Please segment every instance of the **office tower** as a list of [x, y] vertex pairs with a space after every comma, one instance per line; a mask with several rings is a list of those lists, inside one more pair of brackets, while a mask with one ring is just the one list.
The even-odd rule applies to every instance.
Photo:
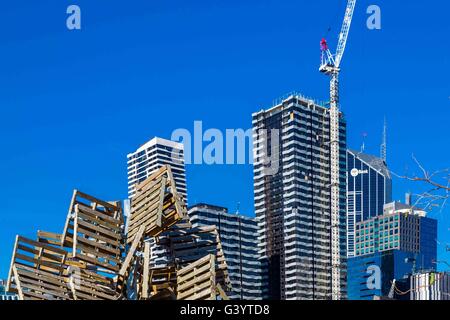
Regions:
[[156, 137], [140, 147], [134, 152], [127, 155], [128, 161], [128, 193], [130, 200], [135, 195], [136, 185], [147, 179], [151, 174], [164, 165], [170, 165], [176, 184], [178, 193], [183, 196], [186, 203], [187, 203], [187, 194], [186, 177], [184, 161], [184, 148], [183, 144]]
[[450, 300], [450, 272], [424, 272], [415, 274], [410, 277], [410, 285], [411, 291], [410, 296], [410, 300]]
[[[355, 257], [349, 258], [348, 263], [348, 285], [349, 299], [356, 300], [371, 300], [376, 296], [387, 296], [391, 287], [391, 283], [394, 279], [399, 280], [405, 279], [419, 270], [435, 270], [435, 262], [437, 255], [437, 246], [436, 242], [437, 232], [437, 221], [427, 217], [424, 211], [415, 209], [410, 206], [396, 202], [385, 205], [384, 214], [369, 219], [356, 224], [355, 241]], [[380, 270], [380, 286], [373, 286], [368, 283], [369, 275], [373, 270]]]
[[351, 150], [347, 150], [347, 254], [349, 258], [355, 256], [355, 224], [372, 217], [383, 214], [383, 205], [392, 201], [392, 180], [390, 172], [386, 164], [383, 159], [370, 155]]
[[260, 261], [258, 260], [257, 237], [257, 226], [256, 219], [236, 214], [230, 214], [226, 208], [205, 204], [197, 204], [189, 208], [188, 213], [193, 227], [208, 226], [216, 226], [219, 233], [232, 286], [232, 293], [229, 295], [230, 299], [247, 300], [261, 300], [261, 284]]
[[[346, 124], [342, 113], [340, 117], [340, 140], [339, 144], [340, 156], [340, 195], [338, 204], [340, 215], [337, 227], [339, 231], [338, 236], [331, 236], [331, 177], [330, 154], [330, 112], [328, 108], [298, 94], [293, 94], [277, 103], [274, 107], [253, 114], [254, 185], [255, 209], [259, 232], [259, 253], [261, 257], [263, 276], [263, 298], [278, 300], [317, 299], [332, 299], [332, 287], [339, 287], [342, 298], [346, 298]], [[340, 271], [339, 282], [332, 283], [332, 268], [338, 266]], [[337, 262], [332, 260], [332, 246], [337, 243], [339, 247], [339, 258]]]

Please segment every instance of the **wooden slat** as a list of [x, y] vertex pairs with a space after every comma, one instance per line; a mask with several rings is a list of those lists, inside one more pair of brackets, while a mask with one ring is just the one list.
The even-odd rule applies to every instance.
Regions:
[[108, 221], [104, 220], [98, 218], [88, 214], [79, 207], [79, 205], [76, 205], [75, 209], [78, 215], [78, 218], [80, 218], [85, 221], [95, 225], [97, 225], [101, 228], [103, 228], [107, 231], [111, 231], [116, 233], [120, 233], [121, 232], [121, 228], [119, 222], [115, 223], [112, 223]]
[[135, 255], [137, 248], [141, 245], [143, 241], [143, 237], [145, 229], [145, 226], [141, 226], [131, 246], [125, 259], [119, 272], [119, 276], [123, 277], [124, 276], [128, 273], [128, 270], [131, 264], [131, 263], [135, 257]]
[[149, 290], [150, 274], [149, 276], [150, 270], [150, 243], [146, 242], [144, 245], [144, 257], [143, 262], [144, 260], [142, 283], [143, 281], [142, 289], [142, 293], [141, 297], [146, 300], [149, 296]]
[[215, 270], [215, 256], [210, 254], [200, 259], [177, 272], [177, 300], [198, 300], [202, 299], [211, 300], [215, 300], [216, 296], [215, 277], [216, 279]]

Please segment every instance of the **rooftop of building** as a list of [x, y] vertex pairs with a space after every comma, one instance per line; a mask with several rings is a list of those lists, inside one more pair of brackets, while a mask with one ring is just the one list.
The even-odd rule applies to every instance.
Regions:
[[259, 111], [253, 113], [252, 116], [255, 116], [262, 112], [274, 114], [282, 110], [283, 106], [291, 100], [296, 99], [307, 104], [308, 105], [312, 105], [324, 109], [330, 109], [325, 105], [328, 105], [324, 102], [315, 100], [313, 98], [304, 96], [304, 95], [298, 92], [293, 92], [286, 94], [279, 98], [273, 101], [272, 107], [266, 109], [262, 109]]
[[146, 150], [154, 146], [159, 145], [168, 146], [166, 147], [173, 148], [183, 150], [185, 146], [181, 143], [173, 141], [158, 137], [155, 137], [140, 146], [136, 151], [129, 154], [128, 153], [128, 157], [130, 157], [136, 153]]
[[379, 157], [378, 157], [371, 155], [358, 151], [350, 149], [348, 149], [348, 152], [352, 154], [357, 158], [371, 167], [382, 174], [382, 175], [386, 177], [391, 178], [391, 174], [384, 160]]
[[206, 203], [198, 203], [188, 207], [188, 209], [189, 211], [196, 208], [197, 209], [208, 209], [216, 211], [220, 211], [226, 213], [228, 213], [228, 208], [220, 206], [208, 204]]
[[415, 207], [411, 205], [402, 203], [398, 201], [395, 201], [384, 205], [383, 210], [383, 214], [386, 215], [398, 213], [409, 214], [421, 217], [426, 217], [427, 213], [422, 209]]
[[198, 203], [188, 207], [188, 211], [191, 212], [196, 210], [198, 211], [205, 210], [209, 210], [214, 211], [218, 213], [224, 214], [231, 217], [238, 217], [242, 219], [254, 220], [256, 218], [244, 215], [243, 215], [238, 212], [234, 213], [229, 213], [228, 208], [215, 205], [213, 205], [205, 203]]
[[426, 211], [418, 208], [414, 208], [413, 206], [409, 205], [397, 201], [390, 203], [384, 205], [384, 213], [381, 215], [372, 217], [368, 219], [356, 223], [356, 225], [362, 225], [368, 222], [373, 221], [377, 221], [385, 218], [389, 216], [401, 214], [405, 215], [409, 215], [420, 218], [426, 218]]

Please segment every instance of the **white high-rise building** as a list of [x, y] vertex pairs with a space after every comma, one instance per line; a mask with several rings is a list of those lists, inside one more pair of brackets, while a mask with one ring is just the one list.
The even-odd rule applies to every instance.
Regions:
[[410, 300], [450, 300], [450, 272], [425, 272], [423, 273], [415, 274], [410, 277], [410, 284], [411, 288], [410, 295]]
[[128, 195], [131, 200], [135, 194], [137, 184], [141, 183], [151, 176], [151, 174], [164, 165], [170, 165], [178, 193], [182, 195], [187, 205], [187, 194], [186, 177], [184, 159], [184, 148], [183, 144], [156, 137], [141, 146], [134, 152], [127, 155], [128, 177]]

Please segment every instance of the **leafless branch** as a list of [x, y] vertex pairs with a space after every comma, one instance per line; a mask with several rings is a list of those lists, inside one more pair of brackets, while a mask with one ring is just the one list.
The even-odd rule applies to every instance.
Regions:
[[426, 210], [430, 210], [436, 207], [441, 207], [441, 211], [444, 208], [450, 198], [450, 168], [436, 171], [431, 173], [425, 169], [425, 168], [413, 154], [412, 156], [413, 160], [420, 170], [422, 174], [420, 175], [399, 175], [393, 172], [392, 175], [405, 180], [422, 183], [433, 188], [415, 196], [417, 200], [415, 202], [414, 207], [420, 207]]

